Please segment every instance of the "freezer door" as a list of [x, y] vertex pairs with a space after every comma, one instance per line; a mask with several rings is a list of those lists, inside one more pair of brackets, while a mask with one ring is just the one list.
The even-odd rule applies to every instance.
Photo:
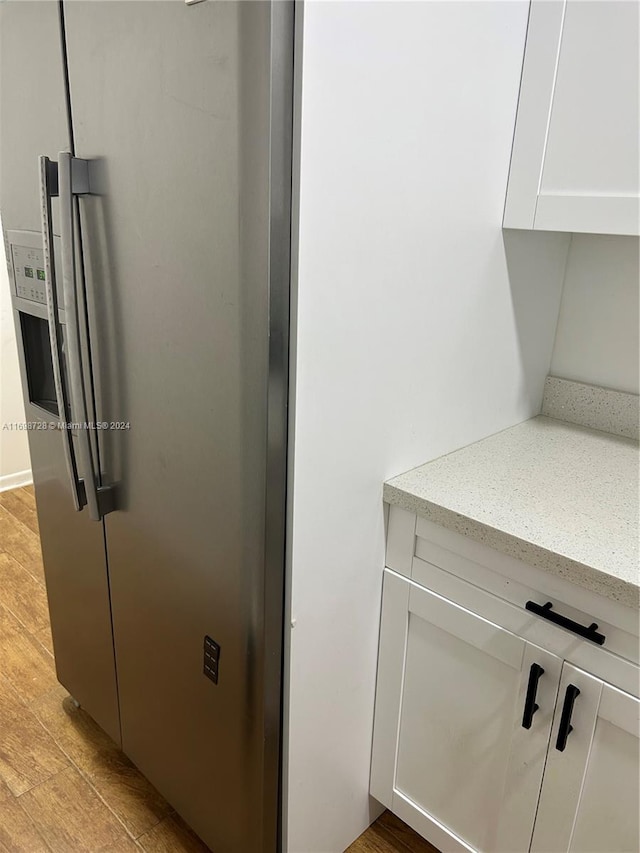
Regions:
[[[40, 275], [44, 276], [39, 189], [39, 154], [56, 160], [59, 152], [70, 148], [59, 4], [52, 2], [2, 2], [0, 10], [0, 203], [24, 396], [26, 421], [43, 428], [59, 419], [55, 397], [48, 325]], [[87, 511], [75, 512], [63, 449], [62, 433], [57, 429], [37, 428], [28, 432], [58, 679], [117, 742], [120, 736], [112, 631], [103, 524], [90, 521]], [[53, 198], [54, 231], [58, 216], [58, 200]]]
[[80, 199], [99, 419], [108, 427], [100, 432], [103, 478], [116, 486], [116, 510], [105, 517], [124, 750], [214, 850], [238, 853], [276, 850], [280, 713], [290, 177], [291, 149], [292, 3], [242, 2], [68, 2], [65, 11], [71, 102], [77, 156], [91, 160], [91, 195]]

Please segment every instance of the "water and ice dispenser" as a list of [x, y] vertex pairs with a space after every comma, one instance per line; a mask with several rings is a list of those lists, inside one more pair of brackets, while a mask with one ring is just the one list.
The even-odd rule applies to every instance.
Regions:
[[[43, 415], [58, 416], [46, 303], [46, 277], [41, 234], [36, 232], [17, 232], [7, 231], [7, 258], [10, 274], [14, 309], [18, 316], [17, 332], [19, 336], [20, 364], [29, 402], [43, 411]], [[59, 261], [58, 238], [54, 238], [54, 254], [57, 265]], [[60, 318], [64, 342], [64, 319], [61, 313]]]

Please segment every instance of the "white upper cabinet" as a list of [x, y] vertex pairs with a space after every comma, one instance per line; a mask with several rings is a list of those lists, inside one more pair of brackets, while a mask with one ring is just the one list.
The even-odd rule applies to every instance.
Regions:
[[636, 0], [532, 0], [503, 226], [510, 228], [635, 235], [640, 234], [640, 141], [639, 108], [640, 2]]

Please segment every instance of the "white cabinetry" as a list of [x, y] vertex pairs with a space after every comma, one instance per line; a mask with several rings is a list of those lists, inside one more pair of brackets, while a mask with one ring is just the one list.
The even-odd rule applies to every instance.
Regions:
[[[531, 850], [537, 853], [547, 853], [551, 850], [591, 853], [614, 852], [635, 853], [639, 850], [638, 805], [640, 801], [638, 756], [639, 750], [640, 700], [570, 665], [564, 665], [557, 710], [555, 718]], [[562, 740], [562, 712], [571, 700], [573, 687], [581, 691], [575, 699], [570, 722], [572, 729], [565, 750], [558, 750], [558, 739]]]
[[[621, 627], [615, 628], [615, 608], [604, 611], [611, 621], [597, 620], [618, 655], [534, 614], [513, 602], [529, 595], [537, 571], [513, 561], [514, 581], [501, 586], [507, 566], [498, 571], [487, 567], [488, 548], [480, 553], [484, 563], [472, 564], [467, 557], [441, 547], [465, 539], [447, 531], [438, 546], [416, 536], [415, 517], [391, 507], [387, 559], [397, 570], [385, 570], [370, 793], [443, 851], [567, 853], [621, 853], [640, 849], [638, 822], [639, 781], [638, 738], [640, 701], [628, 691], [638, 690], [637, 663], [625, 658], [630, 615], [622, 613]], [[571, 616], [589, 624], [589, 614], [570, 609]], [[492, 591], [467, 582], [465, 572]], [[568, 607], [555, 597], [559, 611]], [[542, 598], [547, 598], [542, 577]]]
[[[404, 657], [401, 691], [388, 698], [401, 704], [388, 710], [388, 717], [400, 721], [396, 745], [391, 739], [374, 752], [371, 794], [388, 804], [395, 794], [432, 817], [418, 828], [444, 850], [452, 840], [449, 832], [475, 849], [510, 852], [527, 848], [531, 835], [562, 663], [561, 659], [464, 609], [389, 572], [385, 577], [385, 602], [382, 643], [397, 644], [398, 657]], [[531, 673], [537, 666], [545, 671], [537, 683], [536, 704], [540, 705], [528, 730], [522, 727], [523, 713]]]
[[640, 145], [639, 111], [640, 3], [633, 0], [532, 0], [504, 220], [504, 227], [618, 234], [640, 234], [640, 200], [639, 177]]

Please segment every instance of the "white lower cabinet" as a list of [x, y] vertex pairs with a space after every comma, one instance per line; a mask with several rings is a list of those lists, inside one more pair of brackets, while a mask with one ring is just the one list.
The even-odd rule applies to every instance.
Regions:
[[385, 572], [371, 783], [371, 793], [442, 851], [488, 851], [495, 853], [577, 851], [599, 853], [638, 851], [638, 700], [567, 664], [563, 659], [459, 605], [392, 572]]
[[559, 695], [531, 850], [537, 853], [553, 851], [574, 851], [578, 853], [636, 853], [640, 848], [639, 815], [640, 793], [639, 740], [640, 700], [568, 664], [564, 664]]
[[[531, 835], [562, 661], [513, 634], [434, 594], [414, 586], [410, 591], [406, 654], [395, 785], [398, 790], [476, 850], [509, 851], [525, 848]], [[538, 682], [537, 711], [528, 730], [521, 726], [531, 667], [545, 669]]]

